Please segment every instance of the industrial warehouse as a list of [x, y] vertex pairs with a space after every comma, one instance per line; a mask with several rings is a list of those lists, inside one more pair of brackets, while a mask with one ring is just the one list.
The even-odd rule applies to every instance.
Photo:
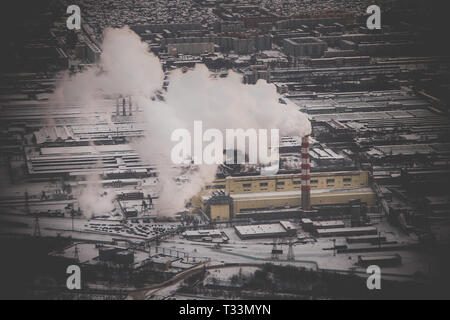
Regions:
[[[215, 190], [202, 197], [202, 205], [209, 213], [211, 220], [226, 220], [247, 212], [256, 212], [260, 210], [274, 209], [303, 208], [301, 184], [301, 174], [294, 174], [290, 175], [281, 175], [270, 177], [233, 177], [220, 181], [216, 181], [210, 190]], [[376, 196], [373, 190], [369, 187], [368, 172], [334, 172], [329, 173], [315, 173], [311, 174], [310, 206], [347, 204], [355, 200], [370, 206], [376, 206]], [[223, 193], [217, 188], [223, 184]]]
[[[131, 0], [105, 1], [85, 0], [70, 4], [63, 0], [47, 0], [9, 12], [1, 62], [0, 90], [0, 299], [99, 300], [292, 300], [448, 298], [450, 237], [450, 51], [443, 33], [436, 28], [437, 18], [447, 11], [425, 1], [381, 1], [376, 5], [367, 0], [326, 1], [236, 0]], [[382, 289], [367, 284], [374, 266], [380, 269]], [[245, 134], [223, 144], [215, 144], [228, 130]], [[261, 139], [263, 132], [277, 132], [278, 138]], [[381, 14], [380, 27], [371, 23]], [[203, 160], [206, 155], [215, 160], [210, 164]], [[257, 141], [248, 132], [258, 132]]]
[[334, 172], [318, 172], [310, 173], [310, 152], [309, 139], [305, 136], [301, 145], [301, 174], [282, 174], [274, 176], [260, 176], [228, 177], [223, 180], [217, 180], [207, 188], [206, 194], [202, 195], [200, 205], [203, 211], [207, 213], [212, 220], [224, 220], [231, 219], [253, 212], [281, 209], [298, 208], [303, 211], [311, 211], [311, 206], [346, 205], [356, 201], [369, 207], [376, 206], [376, 195], [369, 183], [369, 173], [362, 171]]

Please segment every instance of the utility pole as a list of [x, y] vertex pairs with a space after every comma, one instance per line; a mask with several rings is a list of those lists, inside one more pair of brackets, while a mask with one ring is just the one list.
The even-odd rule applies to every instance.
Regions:
[[381, 249], [381, 232], [378, 232], [378, 248]]
[[37, 212], [35, 215], [34, 226], [34, 237], [41, 237], [41, 230], [40, 232], [39, 218]]
[[74, 208], [72, 208], [71, 211], [71, 219], [72, 229], [72, 233], [74, 230]]
[[289, 247], [288, 251], [287, 260], [290, 261], [294, 261], [295, 259], [293, 247], [294, 243], [292, 239], [291, 238], [288, 242]]
[[277, 260], [277, 256], [276, 252], [277, 250], [277, 246], [276, 239], [273, 240], [272, 253], [272, 260]]
[[279, 259], [279, 255], [283, 253], [283, 251], [282, 249], [278, 249], [278, 239], [276, 238], [275, 237], [273, 241], [272, 254], [272, 260], [277, 260]]
[[77, 244], [75, 244], [75, 250], [74, 257], [77, 263], [78, 261], [79, 263], [79, 250]]
[[[38, 214], [37, 211], [34, 215], [34, 229], [33, 236], [36, 237], [40, 237], [41, 235], [39, 220]], [[30, 215], [29, 200], [29, 195], [27, 191], [25, 191], [25, 211], [27, 215]]]
[[27, 191], [26, 190], [24, 195], [25, 197], [25, 211], [26, 215], [29, 215], [30, 214], [29, 203], [29, 196]]

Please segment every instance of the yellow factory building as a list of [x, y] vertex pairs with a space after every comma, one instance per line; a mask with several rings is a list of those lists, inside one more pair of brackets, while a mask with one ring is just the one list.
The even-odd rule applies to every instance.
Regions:
[[[211, 220], [227, 220], [233, 217], [238, 213], [276, 208], [301, 207], [301, 174], [286, 174], [284, 175], [260, 176], [228, 177], [224, 179], [218, 179], [204, 189], [194, 204], [199, 206], [203, 211], [209, 213]], [[317, 205], [346, 204], [353, 200], [359, 200], [369, 206], [374, 206], [376, 202], [376, 195], [369, 185], [369, 173], [365, 171], [346, 171], [344, 172], [331, 172], [311, 173], [311, 205]], [[219, 190], [221, 193], [217, 196]], [[215, 196], [211, 195], [215, 192]]]

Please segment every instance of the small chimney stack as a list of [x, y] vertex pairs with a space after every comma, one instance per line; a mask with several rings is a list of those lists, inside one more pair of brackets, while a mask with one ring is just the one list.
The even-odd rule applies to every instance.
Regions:
[[302, 209], [307, 211], [311, 209], [310, 188], [311, 190], [310, 183], [310, 150], [309, 152], [310, 145], [309, 140], [309, 136], [302, 137], [301, 154], [302, 159], [301, 172], [301, 193]]
[[129, 97], [129, 114], [131, 117], [132, 113], [132, 99], [130, 95]]

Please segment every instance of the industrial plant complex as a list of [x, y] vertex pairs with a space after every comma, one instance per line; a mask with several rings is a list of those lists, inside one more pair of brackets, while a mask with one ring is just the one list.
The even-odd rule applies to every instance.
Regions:
[[[369, 1], [245, 0], [169, 0], [143, 1], [47, 0], [27, 8], [26, 19], [18, 19], [24, 9], [16, 4], [7, 23], [11, 32], [2, 38], [0, 85], [0, 251], [5, 258], [0, 259], [0, 299], [143, 299], [147, 300], [276, 299], [447, 298], [450, 237], [450, 53], [445, 36], [434, 30], [439, 10], [425, 1], [378, 1], [382, 17], [380, 30], [367, 25]], [[192, 155], [182, 164], [170, 163], [174, 128], [189, 127], [191, 119], [224, 129], [280, 129], [276, 172], [267, 172], [267, 165], [224, 161], [216, 165], [198, 164]], [[378, 266], [386, 285], [380, 294], [366, 288], [367, 267]], [[80, 28], [69, 29], [67, 6], [78, 5], [81, 16]], [[72, 287], [68, 285], [68, 266], [78, 266], [82, 279]], [[248, 161], [251, 147], [230, 150]], [[332, 287], [343, 282], [350, 291], [339, 293]], [[25, 279], [18, 274], [30, 265], [36, 266]], [[224, 159], [231, 153], [224, 147], [217, 158]]]

